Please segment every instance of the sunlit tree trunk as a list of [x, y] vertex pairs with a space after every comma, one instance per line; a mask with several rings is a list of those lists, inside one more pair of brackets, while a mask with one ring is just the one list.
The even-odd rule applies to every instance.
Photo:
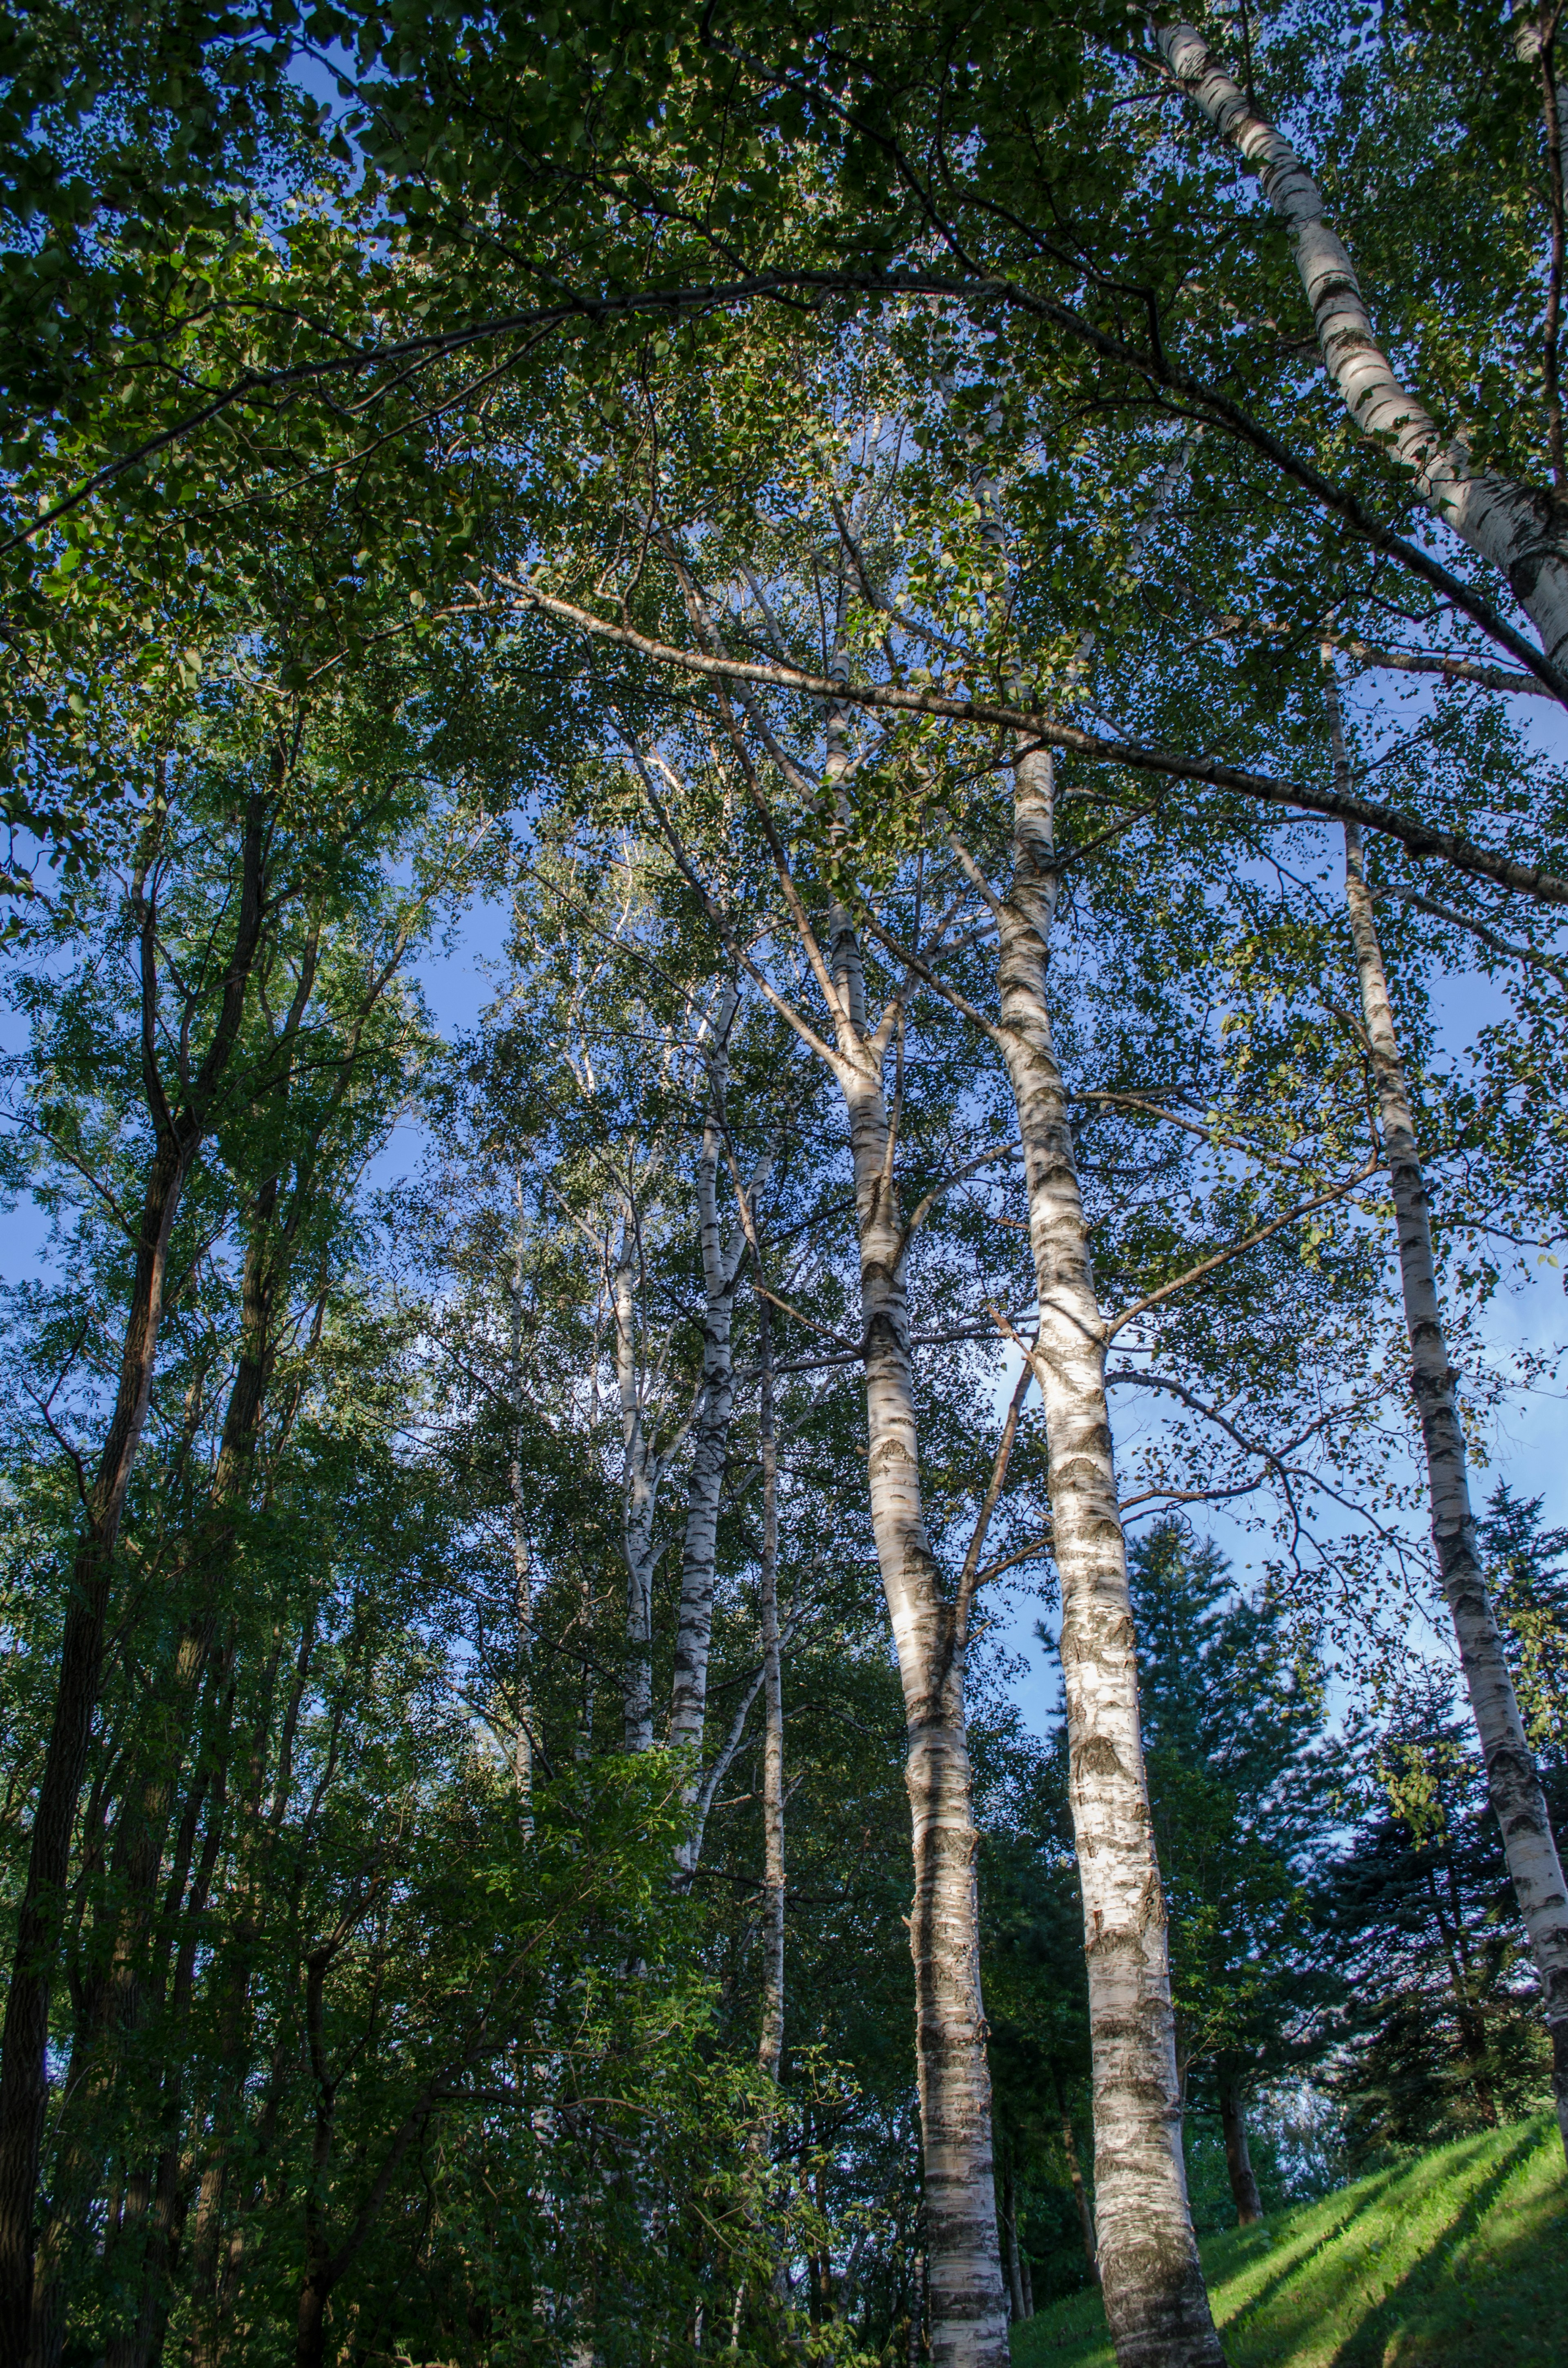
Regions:
[[[1051, 1015], [1048, 978], [1057, 893], [1055, 759], [1048, 747], [1022, 750], [1013, 760], [1012, 879], [1006, 896], [990, 898], [997, 936], [998, 1027], [994, 1030], [1017, 1113], [1040, 1315], [1031, 1358], [1045, 1420], [1052, 1552], [1062, 1589], [1061, 1654], [1074, 1839], [1083, 1901], [1095, 2106], [1095, 2217], [1077, 2180], [1079, 2207], [1119, 2368], [1219, 2368], [1221, 2360], [1188, 2210], [1165, 1896], [1155, 1850], [1138, 1703], [1138, 1665], [1105, 1383], [1107, 1340], [1089, 1255], [1088, 1228]], [[970, 474], [998, 598], [1008, 598], [1008, 552], [997, 488], [981, 451]], [[1129, 552], [1133, 568], [1187, 471], [1190, 443], [1172, 458]], [[1080, 674], [1094, 655], [1095, 636], [1083, 635], [1073, 669]]]
[[980, 1974], [975, 1832], [965, 1711], [965, 1653], [925, 1529], [902, 1224], [893, 1171], [895, 1144], [882, 1077], [884, 1053], [869, 1030], [861, 952], [849, 916], [839, 906], [833, 914], [827, 958], [836, 994], [837, 1076], [848, 1119], [858, 1224], [871, 1514], [881, 1571], [897, 1651], [907, 1727], [906, 1781], [913, 1817], [915, 1889], [910, 1928], [916, 1987], [916, 2062], [922, 2118], [930, 2351], [937, 2368], [1003, 2368], [1007, 2359], [1007, 2306], [1001, 2276], [994, 2180], [990, 2085]]
[[[1394, 1208], [1403, 1293], [1412, 1355], [1412, 1381], [1425, 1446], [1436, 1554], [1514, 1891], [1541, 1987], [1545, 2018], [1551, 2043], [1553, 2095], [1564, 2148], [1568, 2154], [1568, 1894], [1538, 1770], [1522, 1723], [1482, 1565], [1468, 1484], [1467, 1454], [1444, 1332], [1427, 1195], [1365, 867], [1359, 827], [1346, 825], [1346, 893]], [[1336, 773], [1349, 774], [1332, 674], [1329, 697]]]
[[1558, 666], [1568, 657], [1568, 558], [1560, 498], [1549, 489], [1516, 483], [1486, 469], [1472, 472], [1461, 439], [1446, 437], [1423, 405], [1404, 386], [1376, 339], [1350, 256], [1325, 217], [1321, 192], [1289, 141], [1257, 113], [1193, 27], [1178, 24], [1157, 31], [1157, 42], [1173, 73], [1219, 133], [1256, 169], [1263, 192], [1288, 231], [1328, 373], [1349, 415], [1362, 432], [1409, 471], [1427, 507], [1499, 571], [1537, 627], [1546, 656]]
[[[940, 1574], [925, 1527], [919, 1469], [915, 1375], [905, 1292], [905, 1241], [894, 1178], [897, 1129], [882, 1080], [894, 1014], [870, 1029], [860, 942], [850, 914], [835, 900], [821, 941], [809, 921], [780, 842], [773, 840], [780, 883], [832, 1017], [832, 1047], [795, 1019], [832, 1071], [846, 1108], [854, 1182], [871, 1520], [898, 1662], [906, 1718], [906, 1782], [912, 1810], [915, 1888], [909, 1930], [915, 1974], [917, 2078], [922, 2121], [931, 2356], [939, 2368], [1006, 2368], [1007, 2315], [1000, 2266], [992, 2152], [991, 2100], [980, 1976], [972, 1786], [964, 1708], [965, 1649], [956, 1606], [944, 1600]], [[826, 768], [830, 818], [846, 819], [843, 780], [851, 760], [842, 709], [828, 715]], [[830, 673], [845, 679], [844, 587]], [[748, 775], [751, 764], [731, 710], [725, 721]]]
[[[1057, 893], [1053, 756], [1037, 748], [1014, 760], [1013, 876], [1006, 897], [992, 900], [998, 938], [999, 1042], [1017, 1110], [1040, 1320], [1032, 1358], [1045, 1419], [1053, 1551], [1063, 1604], [1060, 1642], [1070, 1764], [1069, 1791], [1085, 1919], [1094, 2085], [1096, 2260], [1119, 2368], [1216, 2368], [1222, 2360], [1201, 2273], [1187, 2192], [1165, 1900], [1154, 1846], [1142, 1742], [1134, 1633], [1105, 1382], [1107, 1338], [1092, 1274], [1087, 1226], [1050, 1010], [1047, 973]], [[983, 532], [1005, 582], [1006, 553], [994, 487], [979, 469], [974, 479]], [[1133, 548], [1138, 552], [1186, 468], [1186, 450], [1165, 472], [1154, 507]]]

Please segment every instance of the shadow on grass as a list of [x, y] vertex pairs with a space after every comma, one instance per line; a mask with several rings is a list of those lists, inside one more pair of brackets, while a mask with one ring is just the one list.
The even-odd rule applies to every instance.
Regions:
[[[1505, 2135], [1477, 2138], [1382, 2176], [1366, 2207], [1301, 2256], [1295, 2277], [1277, 2283], [1269, 2309], [1259, 2295], [1222, 2317], [1223, 2338], [1233, 2368], [1394, 2368], [1395, 2360], [1429, 2358], [1460, 2368], [1450, 2349], [1426, 2353], [1401, 2350], [1403, 2333], [1423, 2307], [1442, 2295], [1445, 2274], [1496, 2208], [1503, 2191], [1541, 2146], [1540, 2125], [1525, 2123]], [[1503, 2368], [1503, 2355], [1486, 2354], [1483, 2368]]]
[[1483, 2251], [1470, 2251], [1490, 2210], [1499, 2205], [1502, 2187], [1524, 2167], [1532, 2148], [1515, 2144], [1456, 2215], [1335, 2355], [1333, 2368], [1568, 2368], [1568, 2209], [1558, 2163], [1536, 2192], [1519, 2194], [1505, 2206], [1514, 2225], [1487, 2233]]
[[[1395, 2168], [1359, 2182], [1347, 2209], [1324, 2220], [1314, 2232], [1272, 2241], [1264, 2256], [1271, 2263], [1271, 2271], [1225, 2324], [1240, 2331], [1256, 2316], [1264, 2312], [1281, 2290], [1300, 2274], [1314, 2256], [1342, 2242], [1357, 2222], [1382, 2203], [1400, 2173]], [[1245, 2273], [1244, 2269], [1230, 2270], [1222, 2257], [1205, 2266], [1210, 2290], [1233, 2282]], [[1330, 2206], [1340, 2199], [1328, 2198], [1325, 2203]], [[1227, 2240], [1235, 2246], [1237, 2235]]]
[[[1548, 2119], [1477, 2135], [1369, 2177], [1347, 2191], [1278, 2216], [1273, 2240], [1262, 2230], [1234, 2231], [1203, 2243], [1204, 2266], [1231, 2368], [1568, 2368], [1568, 2203], [1555, 2123]], [[1109, 2368], [1111, 2355], [1096, 2294], [1059, 2305], [1015, 2333], [1015, 2368]]]

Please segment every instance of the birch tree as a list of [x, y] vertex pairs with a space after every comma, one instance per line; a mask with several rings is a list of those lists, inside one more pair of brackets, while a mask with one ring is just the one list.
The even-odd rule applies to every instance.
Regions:
[[[1540, 1980], [1544, 2016], [1552, 2043], [1553, 2089], [1559, 2123], [1568, 2152], [1568, 1892], [1533, 1752], [1525, 1733], [1484, 1572], [1469, 1488], [1468, 1458], [1444, 1327], [1428, 1201], [1358, 829], [1346, 825], [1345, 845], [1346, 898], [1393, 1200], [1402, 1285], [1413, 1362], [1412, 1378], [1426, 1458], [1434, 1546], [1515, 1893]], [[1346, 773], [1349, 762], [1332, 670], [1325, 676], [1336, 770]]]

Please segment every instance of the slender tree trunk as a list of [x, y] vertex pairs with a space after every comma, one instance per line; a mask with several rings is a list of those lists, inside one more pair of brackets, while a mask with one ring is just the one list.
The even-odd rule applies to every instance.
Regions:
[[51, 1728], [34, 1818], [0, 2050], [0, 2368], [24, 2360], [31, 2310], [36, 2197], [48, 2096], [47, 2051], [51, 1994], [62, 1930], [72, 1839], [100, 1688], [104, 1637], [119, 1535], [151, 1395], [172, 1235], [184, 1188], [236, 1043], [264, 918], [263, 801], [256, 794], [244, 814], [237, 923], [211, 1038], [199, 1071], [182, 1086], [172, 1110], [159, 1073], [157, 916], [140, 876], [133, 899], [141, 932], [143, 1087], [157, 1144], [145, 1178], [131, 1290], [112, 1416], [85, 1501], [83, 1533], [72, 1570]]
[[1296, 153], [1275, 127], [1260, 118], [1193, 28], [1178, 24], [1158, 31], [1157, 43], [1176, 76], [1219, 133], [1257, 169], [1264, 195], [1287, 227], [1329, 376], [1357, 427], [1410, 472], [1426, 506], [1473, 550], [1497, 568], [1537, 627], [1546, 656], [1557, 667], [1568, 657], [1568, 549], [1564, 543], [1562, 506], [1548, 488], [1516, 483], [1487, 470], [1472, 472], [1462, 440], [1446, 438], [1420, 402], [1403, 386], [1376, 340], [1350, 256], [1325, 218], [1322, 195]]
[[1009, 2146], [1004, 2157], [1002, 2208], [1002, 2224], [1006, 2248], [1006, 2273], [1010, 2302], [1010, 2317], [1014, 2324], [1021, 2324], [1027, 2316], [1017, 2225], [1016, 2187], [1012, 2154]]
[[758, 1297], [760, 1379], [759, 1448], [763, 1483], [763, 1536], [759, 1577], [765, 1719], [763, 1767], [763, 1811], [765, 1854], [763, 1924], [763, 1997], [758, 2055], [759, 2068], [774, 2085], [778, 2081], [784, 2044], [786, 1900], [781, 1654], [778, 1599], [778, 1474], [770, 1306], [766, 1299]]
[[838, 915], [831, 957], [846, 1014], [840, 1028], [840, 1081], [847, 1109], [856, 1185], [872, 1522], [896, 1646], [907, 1722], [906, 1782], [912, 1809], [915, 1890], [909, 1933], [915, 1969], [917, 2075], [922, 2116], [931, 2358], [938, 2368], [1006, 2368], [1006, 2307], [1000, 2276], [992, 2156], [991, 2100], [980, 1977], [972, 1788], [964, 1710], [965, 1657], [925, 1529], [901, 1224], [892, 1174], [893, 1148], [878, 1053], [867, 1033], [858, 947], [846, 916]]
[[624, 1748], [630, 1754], [649, 1751], [653, 1745], [652, 1616], [654, 1555], [653, 1534], [659, 1473], [642, 1401], [642, 1377], [638, 1352], [635, 1287], [637, 1250], [635, 1231], [630, 1214], [626, 1218], [613, 1282], [617, 1370], [623, 1429], [623, 1535], [628, 1580], [623, 1725]]
[[1092, 2279], [1097, 2283], [1099, 2279], [1097, 2239], [1093, 2211], [1091, 2207], [1078, 2154], [1063, 2078], [1059, 2067], [1052, 2066], [1058, 2108], [1059, 2126], [1074, 2192], [1085, 2260]]
[[[687, 1507], [669, 1726], [670, 1743], [692, 1755], [683, 1795], [691, 1806], [699, 1795], [716, 1578], [719, 1511], [733, 1413], [733, 1322], [734, 1293], [746, 1243], [742, 1230], [726, 1245], [719, 1212], [718, 1176], [722, 1154], [721, 1112], [717, 1105], [725, 1075], [723, 1044], [738, 1000], [732, 986], [725, 988], [712, 1026], [716, 1047], [711, 1064], [711, 1098], [699, 1148], [696, 1174], [699, 1247], [704, 1281], [703, 1363]], [[694, 1833], [679, 1852], [681, 1873], [693, 1873], [700, 1839]]]
[[1236, 2082], [1222, 2075], [1219, 2083], [1219, 2100], [1229, 2180], [1240, 2227], [1258, 2224], [1264, 2216], [1250, 2155], [1244, 2101]]
[[510, 1713], [513, 1773], [525, 1831], [532, 1831], [533, 1747], [533, 1708], [531, 1700], [532, 1573], [523, 1482], [523, 1284], [524, 1240], [522, 1177], [519, 1169], [516, 1179], [517, 1233], [512, 1277], [509, 1286], [509, 1391], [512, 1419], [508, 1460], [508, 1484], [513, 1581], [514, 1640], [513, 1699]]
[[[1482, 1565], [1468, 1484], [1467, 1455], [1443, 1327], [1428, 1201], [1364, 863], [1359, 826], [1345, 825], [1346, 897], [1393, 1200], [1404, 1308], [1412, 1354], [1412, 1380], [1426, 1452], [1436, 1554], [1514, 1890], [1541, 1986], [1544, 2014], [1551, 2044], [1553, 2095], [1564, 2148], [1568, 2155], [1568, 1893], [1534, 1756], [1526, 1737]], [[1348, 774], [1337, 700], [1330, 675], [1329, 698], [1336, 773]]]
[[[62, 2119], [53, 2192], [35, 2265], [28, 2368], [54, 2368], [63, 2330], [63, 2292], [57, 2291], [83, 2239], [97, 2169], [92, 2127], [127, 2076], [122, 2060], [147, 2017], [149, 1950], [169, 1824], [201, 1684], [231, 1597], [227, 1578], [234, 1547], [236, 1509], [248, 1489], [271, 1366], [272, 1311], [286, 1267], [272, 1238], [279, 1179], [274, 1175], [260, 1189], [249, 1230], [242, 1281], [239, 1349], [207, 1506], [198, 1524], [186, 1580], [199, 1600], [181, 1629], [125, 1786], [110, 1871], [114, 1903], [101, 1954], [108, 1962], [91, 1986], [73, 2050], [71, 2091]], [[131, 2169], [126, 2191], [126, 2216], [140, 2226], [153, 2205], [153, 2170], [145, 2164]], [[135, 2100], [128, 2098], [120, 2113], [134, 2125]], [[192, 1784], [203, 1786], [210, 1772], [199, 1770]]]
[[[923, 2130], [925, 2222], [929, 2258], [931, 2356], [940, 2368], [1007, 2368], [1007, 2324], [998, 2251], [985, 2024], [981, 1997], [972, 1787], [964, 1711], [965, 1650], [956, 1607], [944, 1600], [939, 1571], [925, 1529], [902, 1227], [894, 1182], [896, 1121], [882, 1087], [888, 1032], [869, 1030], [861, 951], [850, 915], [836, 901], [829, 910], [826, 946], [818, 945], [777, 841], [779, 879], [832, 1014], [835, 1050], [822, 1047], [845, 1102], [854, 1177], [872, 1525], [904, 1698], [915, 1882], [910, 1930], [915, 1977], [917, 2076]], [[841, 784], [850, 761], [844, 712], [834, 708], [826, 720], [829, 817], [846, 818]], [[829, 673], [845, 679], [844, 585]], [[750, 764], [726, 703], [726, 723], [750, 778]]]
[[1090, 1267], [1086, 1224], [1049, 1011], [1046, 975], [1055, 897], [1052, 756], [1040, 749], [1015, 764], [1014, 881], [998, 908], [1001, 1042], [1019, 1114], [1040, 1322], [1032, 1359], [1045, 1409], [1054, 1552], [1063, 1600], [1061, 1646], [1070, 1756], [1070, 1795], [1085, 1914], [1094, 2070], [1097, 2255], [1108, 2324], [1122, 2368], [1207, 2368], [1222, 2361], [1202, 2280], [1187, 2196], [1164, 1894], [1153, 1843], [1141, 1737], [1135, 1644], [1105, 1386], [1106, 1338]]
[[[312, 1670], [318, 1602], [313, 1591], [305, 1606], [267, 1804], [267, 1747], [279, 1654], [274, 1654], [263, 1679], [261, 1713], [252, 1737], [247, 1782], [233, 1825], [239, 1844], [233, 1884], [241, 1903], [218, 1960], [211, 2020], [216, 2034], [217, 2078], [210, 2128], [198, 2185], [190, 2272], [191, 2357], [194, 2368], [217, 2368], [222, 2347], [222, 2325], [244, 2260], [244, 2226], [233, 2229], [225, 2256], [222, 2209], [234, 2136], [241, 2121], [248, 2070], [252, 1980], [263, 1924], [263, 1905], [276, 1864], [272, 1853], [292, 1792], [295, 1740]], [[256, 2154], [265, 2157], [278, 2107], [281, 2066], [276, 2059], [260, 2116]]]

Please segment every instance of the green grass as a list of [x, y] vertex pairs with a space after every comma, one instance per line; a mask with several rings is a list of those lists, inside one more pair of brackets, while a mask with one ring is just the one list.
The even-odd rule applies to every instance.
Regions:
[[[1230, 2368], [1568, 2368], [1568, 2184], [1555, 2119], [1540, 2117], [1454, 2144], [1366, 2178], [1328, 2198], [1278, 2214], [1267, 2226], [1206, 2239], [1201, 2255]], [[1115, 2368], [1097, 2294], [1092, 2291], [1042, 2312], [1013, 2335], [1013, 2368]]]

